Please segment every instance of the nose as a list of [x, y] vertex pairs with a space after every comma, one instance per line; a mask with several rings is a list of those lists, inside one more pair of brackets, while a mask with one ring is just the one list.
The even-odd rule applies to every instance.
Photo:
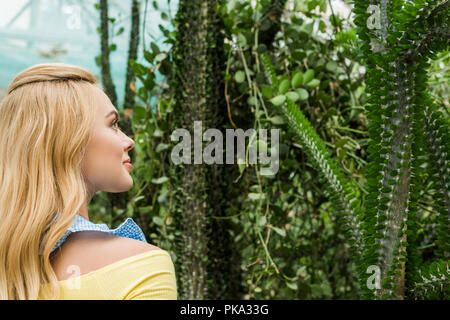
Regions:
[[134, 142], [131, 138], [130, 141], [130, 142], [127, 146], [127, 152], [132, 149], [134, 148]]
[[135, 144], [133, 139], [132, 139], [126, 135], [124, 134], [126, 138], [126, 146], [125, 151], [127, 152], [132, 149], [133, 149]]

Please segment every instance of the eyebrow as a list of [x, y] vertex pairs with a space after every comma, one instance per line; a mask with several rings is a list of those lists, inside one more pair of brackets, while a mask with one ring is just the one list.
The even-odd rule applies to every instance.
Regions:
[[115, 110], [113, 110], [109, 112], [106, 116], [106, 118], [107, 118], [113, 114], [115, 114], [118, 119], [120, 119], [120, 117], [117, 111]]

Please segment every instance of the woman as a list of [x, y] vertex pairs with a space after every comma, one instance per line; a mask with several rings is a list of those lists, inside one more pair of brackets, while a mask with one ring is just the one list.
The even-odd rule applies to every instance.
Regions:
[[134, 185], [130, 175], [131, 165], [123, 163], [130, 159], [128, 153], [134, 146], [134, 142], [117, 127], [118, 113], [105, 93], [97, 86], [95, 77], [88, 70], [72, 65], [56, 63], [35, 65], [19, 73], [8, 86], [6, 95], [0, 104], [0, 219], [0, 299], [178, 299], [174, 267], [169, 252], [147, 243], [141, 230], [130, 218], [113, 231], [103, 224], [95, 224], [89, 221], [88, 204], [97, 191], [114, 192], [126, 192]]

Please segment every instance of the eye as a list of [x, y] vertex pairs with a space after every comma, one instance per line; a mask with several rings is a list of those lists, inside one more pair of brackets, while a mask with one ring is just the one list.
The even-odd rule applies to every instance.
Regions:
[[119, 129], [118, 122], [117, 118], [110, 124], [117, 129]]

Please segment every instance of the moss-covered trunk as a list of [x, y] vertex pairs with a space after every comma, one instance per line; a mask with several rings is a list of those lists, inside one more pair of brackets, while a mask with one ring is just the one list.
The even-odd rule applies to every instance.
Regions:
[[[238, 278], [230, 272], [232, 261], [231, 241], [229, 237], [227, 219], [219, 219], [225, 215], [226, 201], [226, 189], [223, 180], [225, 167], [219, 164], [209, 166], [203, 162], [202, 153], [198, 159], [203, 163], [195, 165], [192, 147], [191, 164], [174, 165], [174, 175], [177, 194], [175, 198], [176, 216], [182, 231], [177, 253], [178, 261], [179, 299], [217, 299], [224, 298]], [[222, 128], [226, 113], [226, 107], [223, 94], [223, 76], [220, 72], [224, 70], [223, 43], [221, 32], [222, 24], [215, 12], [215, 1], [180, 1], [176, 18], [177, 36], [173, 54], [175, 67], [171, 84], [175, 96], [174, 107], [177, 128], [188, 129], [192, 138], [202, 141], [203, 132], [209, 128]], [[201, 121], [202, 133], [194, 137], [194, 121]], [[224, 257], [229, 257], [229, 262], [224, 262]], [[196, 131], [200, 133], [200, 126], [196, 126]]]

